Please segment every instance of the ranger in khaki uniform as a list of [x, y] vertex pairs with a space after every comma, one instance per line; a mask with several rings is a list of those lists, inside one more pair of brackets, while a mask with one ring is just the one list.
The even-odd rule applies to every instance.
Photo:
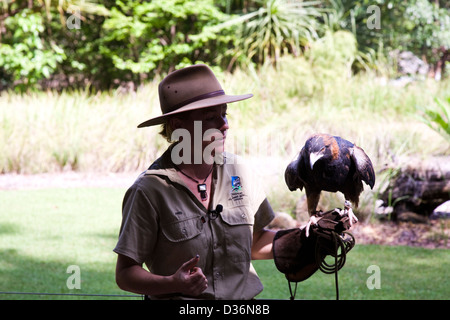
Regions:
[[[178, 128], [193, 135], [200, 132], [197, 125], [201, 125], [202, 142], [190, 141], [186, 135], [177, 143], [172, 144], [161, 157], [154, 162], [146, 172], [142, 173], [126, 193], [123, 203], [123, 218], [118, 242], [114, 250], [118, 255], [115, 280], [122, 289], [147, 295], [154, 299], [252, 299], [264, 289], [251, 263], [251, 259], [272, 259], [272, 244], [274, 233], [264, 229], [274, 215], [258, 179], [240, 158], [222, 151], [228, 128], [226, 117], [227, 103], [249, 98], [253, 95], [230, 96], [225, 94], [210, 69], [202, 64], [172, 72], [160, 83], [159, 94], [163, 115], [142, 123], [139, 127], [163, 124], [166, 138]], [[214, 139], [205, 138], [208, 131], [216, 129]], [[147, 265], [148, 271], [143, 268], [143, 264]]]

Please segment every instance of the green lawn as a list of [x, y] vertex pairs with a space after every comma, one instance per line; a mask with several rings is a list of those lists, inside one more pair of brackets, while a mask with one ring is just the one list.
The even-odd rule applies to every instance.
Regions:
[[[385, 300], [398, 299], [404, 300], [421, 299], [450, 299], [450, 282], [447, 271], [450, 266], [450, 251], [445, 249], [427, 249], [419, 248], [370, 245], [357, 245], [348, 253], [346, 265], [339, 272], [339, 285], [340, 299], [362, 300], [371, 299], [381, 299]], [[277, 299], [289, 299], [289, 291], [287, 281], [271, 263], [256, 261], [255, 266], [263, 282], [265, 289], [259, 296], [260, 298]], [[335, 299], [334, 275], [328, 275], [318, 271], [315, 275], [305, 281], [298, 284], [296, 299]], [[372, 265], [378, 266], [380, 271], [380, 289], [369, 290], [365, 282], [374, 274], [373, 271], [367, 273], [367, 268]]]
[[[124, 295], [129, 294], [118, 289], [114, 281], [115, 255], [112, 251], [116, 241], [121, 219], [121, 202], [125, 190], [120, 188], [60, 188], [54, 189], [0, 191], [0, 292], [26, 292]], [[340, 293], [341, 299], [450, 299], [450, 281], [447, 273], [450, 268], [450, 251], [443, 249], [424, 249], [418, 248], [357, 245], [348, 255], [346, 266], [339, 272]], [[254, 264], [266, 289], [257, 297], [267, 299], [289, 299], [288, 284], [283, 275], [276, 270], [272, 261], [255, 261]], [[297, 299], [335, 299], [334, 277], [317, 272], [313, 277], [298, 285]], [[16, 294], [0, 294], [0, 299], [112, 299], [123, 299], [124, 297], [73, 296], [40, 296]], [[371, 265], [377, 265], [380, 269], [381, 289], [369, 290], [365, 284], [370, 274], [365, 271]], [[71, 264], [80, 267], [81, 281], [81, 289], [68, 289], [66, 281], [73, 274], [65, 272]]]

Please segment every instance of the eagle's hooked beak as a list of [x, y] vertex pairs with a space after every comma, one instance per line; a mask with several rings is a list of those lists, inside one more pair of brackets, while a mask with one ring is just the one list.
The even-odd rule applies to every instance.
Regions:
[[294, 191], [296, 190], [298, 186], [297, 179], [298, 174], [297, 169], [297, 161], [294, 161], [290, 163], [286, 169], [285, 174], [285, 181], [290, 191]]
[[310, 165], [312, 171], [313, 169], [313, 167], [316, 162], [321, 158], [323, 157], [323, 153], [319, 152], [314, 152], [316, 153], [311, 153], [310, 156]]

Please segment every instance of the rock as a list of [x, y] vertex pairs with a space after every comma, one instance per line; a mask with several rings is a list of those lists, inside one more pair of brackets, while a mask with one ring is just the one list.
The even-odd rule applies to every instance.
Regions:
[[298, 225], [296, 221], [292, 216], [287, 213], [283, 212], [275, 212], [275, 217], [272, 221], [268, 226], [268, 228], [273, 229], [287, 229], [294, 228]]
[[397, 58], [398, 60], [398, 69], [401, 74], [410, 75], [419, 75], [426, 76], [430, 67], [422, 60], [416, 56], [410, 51], [404, 51], [399, 53]]
[[430, 219], [433, 219], [450, 218], [450, 200], [443, 203], [436, 208], [435, 208], [430, 217]]
[[300, 224], [308, 222], [310, 217], [309, 216], [308, 210], [307, 207], [307, 200], [306, 195], [303, 195], [297, 202], [295, 210], [295, 213], [296, 219]]

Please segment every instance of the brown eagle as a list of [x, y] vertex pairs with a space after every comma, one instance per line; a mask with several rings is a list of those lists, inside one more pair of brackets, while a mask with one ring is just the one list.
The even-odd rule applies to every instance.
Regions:
[[339, 191], [343, 193], [345, 197], [347, 207], [349, 199], [357, 208], [359, 200], [359, 195], [364, 190], [362, 181], [369, 185], [372, 190], [375, 183], [375, 175], [372, 162], [363, 150], [352, 143], [340, 137], [327, 134], [315, 134], [307, 140], [298, 157], [287, 166], [285, 173], [285, 181], [290, 191], [294, 191], [298, 188], [301, 190], [305, 189], [307, 199], [308, 211], [310, 216], [315, 215], [321, 192], [322, 191], [335, 192]]

